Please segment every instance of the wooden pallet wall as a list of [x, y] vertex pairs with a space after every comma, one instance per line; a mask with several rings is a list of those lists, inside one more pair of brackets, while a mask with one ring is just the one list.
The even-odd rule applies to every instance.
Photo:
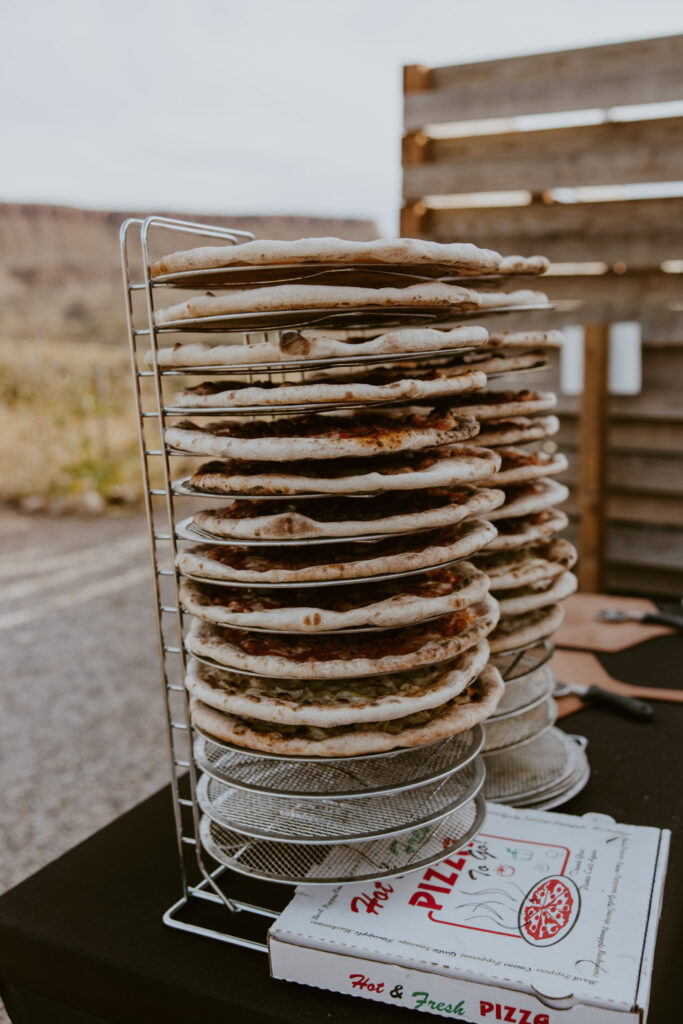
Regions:
[[[653, 111], [640, 105], [683, 100], [683, 35], [440, 68], [413, 66], [404, 68], [404, 109], [402, 234], [441, 241], [467, 240], [508, 253], [545, 253], [554, 263], [541, 286], [556, 305], [556, 312], [533, 317], [533, 327], [585, 324], [586, 387], [580, 400], [561, 399], [562, 441], [573, 454], [571, 504], [581, 551], [580, 576], [584, 590], [612, 586], [683, 594], [683, 462], [683, 188], [662, 185], [683, 179], [683, 117], [679, 109]], [[606, 389], [608, 323], [639, 320], [645, 337], [643, 390], [640, 396], [609, 398]], [[505, 319], [511, 329], [530, 325], [528, 316]], [[635, 118], [622, 111], [628, 105], [642, 106]], [[553, 115], [542, 124], [533, 115]], [[639, 198], [646, 184], [652, 194]]]

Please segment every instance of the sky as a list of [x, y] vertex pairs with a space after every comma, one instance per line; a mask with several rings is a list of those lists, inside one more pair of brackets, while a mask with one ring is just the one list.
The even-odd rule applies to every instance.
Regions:
[[0, 171], [0, 200], [57, 203], [93, 208], [191, 212], [357, 216], [375, 219], [384, 233], [394, 233], [398, 225], [403, 63], [442, 65], [683, 32], [683, 4], [678, 0], [346, 0], [86, 0], [23, 0], [3, 3], [0, 19], [4, 50], [0, 71], [0, 129], [5, 148]]

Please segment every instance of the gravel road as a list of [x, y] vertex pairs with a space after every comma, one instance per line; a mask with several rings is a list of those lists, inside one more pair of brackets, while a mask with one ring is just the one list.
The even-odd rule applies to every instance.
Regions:
[[112, 519], [59, 519], [2, 512], [0, 516], [0, 642], [3, 651], [2, 714], [0, 718], [0, 767], [4, 796], [0, 806], [0, 890], [12, 886], [99, 828], [166, 782], [167, 772], [161, 694], [157, 669], [151, 577], [144, 518], [136, 515]]

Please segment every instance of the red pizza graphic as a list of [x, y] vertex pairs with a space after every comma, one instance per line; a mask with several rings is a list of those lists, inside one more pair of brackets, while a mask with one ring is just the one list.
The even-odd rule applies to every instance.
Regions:
[[548, 946], [560, 941], [571, 931], [580, 913], [580, 893], [572, 879], [564, 876], [550, 876], [535, 885], [526, 895], [520, 907], [518, 921], [521, 936], [529, 943], [536, 946]]

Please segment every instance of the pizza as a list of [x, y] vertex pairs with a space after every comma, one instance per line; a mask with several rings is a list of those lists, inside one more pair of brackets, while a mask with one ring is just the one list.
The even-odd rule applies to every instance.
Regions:
[[197, 423], [186, 419], [165, 429], [165, 441], [170, 448], [191, 454], [221, 458], [276, 462], [349, 458], [358, 458], [395, 451], [412, 451], [451, 444], [472, 438], [478, 433], [478, 425], [472, 417], [458, 418], [450, 411], [433, 410], [427, 413], [406, 414], [400, 418], [367, 411], [354, 416], [310, 414], [271, 421], [262, 419], [242, 420], [222, 420]]
[[[483, 344], [489, 336], [485, 328], [473, 325], [462, 325], [449, 329], [407, 328], [386, 332], [372, 339], [354, 338], [343, 341], [314, 332], [289, 330], [278, 332], [277, 339], [247, 345], [233, 344], [212, 345], [204, 342], [181, 343], [159, 349], [156, 360], [161, 368], [214, 367], [287, 363], [300, 361], [348, 358], [349, 362], [360, 357], [391, 355], [437, 351], [447, 353]], [[145, 357], [145, 364], [150, 367], [154, 365], [154, 355], [150, 350]]]
[[504, 591], [499, 598], [500, 611], [502, 617], [516, 615], [546, 607], [565, 599], [577, 590], [578, 580], [573, 573], [566, 571], [553, 578], [541, 580]]
[[[451, 409], [472, 417], [479, 421], [506, 421], [511, 417], [523, 415], [531, 415], [549, 410], [555, 406], [557, 401], [556, 395], [551, 392], [537, 392], [526, 389], [515, 391], [479, 391], [475, 393], [461, 395], [449, 403]], [[498, 423], [494, 422], [491, 429], [495, 429]]]
[[185, 683], [192, 697], [218, 710], [242, 717], [295, 726], [306, 725], [326, 728], [363, 722], [392, 721], [420, 711], [436, 707], [455, 697], [477, 678], [486, 666], [489, 656], [488, 643], [483, 640], [451, 660], [440, 665], [355, 680], [325, 680], [275, 679], [267, 677], [239, 675], [226, 669], [213, 668], [194, 659], [189, 660]]
[[[381, 265], [410, 264], [436, 264], [469, 271], [496, 271], [503, 259], [497, 252], [480, 248], [470, 243], [437, 243], [413, 238], [381, 239], [370, 241], [350, 241], [332, 237], [304, 238], [288, 241], [261, 239], [241, 243], [218, 246], [205, 246], [169, 254], [151, 265], [151, 277], [193, 270], [240, 266], [276, 266], [281, 264], [324, 263]], [[527, 265], [523, 257], [514, 257], [520, 260]]]
[[544, 540], [548, 540], [566, 528], [568, 524], [568, 516], [563, 512], [556, 509], [547, 509], [530, 515], [517, 516], [513, 518], [496, 520], [496, 527], [499, 535], [487, 546], [489, 551], [505, 551], [521, 547]]
[[491, 590], [505, 592], [540, 581], [557, 579], [576, 563], [577, 551], [571, 543], [563, 538], [555, 538], [549, 541], [524, 546], [516, 549], [492, 553], [482, 553], [476, 557], [475, 564], [489, 576]]
[[503, 518], [507, 519], [531, 515], [551, 508], [565, 501], [569, 495], [568, 487], [551, 479], [542, 477], [531, 481], [505, 486], [504, 491], [506, 496], [504, 505], [490, 513], [490, 518], [496, 521]]
[[486, 423], [483, 429], [479, 431], [477, 443], [487, 447], [493, 447], [523, 444], [533, 441], [543, 440], [557, 433], [560, 427], [559, 419], [553, 415], [546, 416], [539, 415], [531, 417], [520, 416], [497, 420]]
[[501, 466], [495, 477], [495, 486], [508, 486], [543, 477], [558, 475], [567, 469], [568, 463], [565, 455], [559, 451], [550, 454], [540, 451], [529, 451], [514, 447], [501, 447], [496, 450], [501, 458]]
[[195, 726], [217, 740], [251, 750], [300, 757], [347, 757], [372, 754], [395, 749], [423, 746], [471, 729], [493, 713], [504, 691], [504, 684], [498, 671], [491, 665], [487, 665], [478, 678], [449, 700], [435, 708], [427, 708], [397, 719], [353, 723], [327, 727], [283, 724], [221, 712], [193, 697], [191, 704], [191, 717]]
[[357, 548], [350, 542], [329, 545], [251, 548], [226, 545], [201, 545], [178, 554], [176, 564], [182, 574], [195, 578], [255, 584], [289, 584], [357, 579], [430, 568], [470, 556], [490, 543], [496, 537], [496, 528], [484, 520], [473, 519], [451, 527], [414, 536], [389, 537], [370, 545], [359, 541]]
[[548, 637], [558, 629], [564, 618], [563, 608], [558, 604], [553, 604], [546, 607], [524, 613], [502, 617], [489, 639], [491, 653], [501, 653], [524, 647]]
[[490, 332], [485, 346], [487, 350], [519, 348], [550, 348], [557, 349], [561, 348], [564, 340], [562, 332], [558, 330], [540, 331], [534, 330], [526, 331], [498, 331]]
[[289, 588], [279, 591], [236, 589], [183, 579], [180, 585], [180, 600], [184, 609], [196, 617], [219, 625], [307, 633], [319, 633], [361, 627], [400, 627], [453, 612], [480, 603], [488, 592], [488, 576], [468, 562], [459, 562], [457, 565], [423, 574], [355, 586], [331, 587], [312, 593], [310, 589]]
[[229, 380], [207, 382], [179, 391], [175, 397], [175, 405], [180, 408], [208, 408], [273, 407], [306, 404], [415, 401], [457, 395], [471, 389], [484, 388], [487, 376], [481, 370], [462, 367], [459, 373], [442, 373], [437, 370], [426, 371], [396, 378], [396, 371], [385, 369], [358, 375], [345, 374], [332, 380], [313, 380], [300, 382], [263, 380], [254, 382]]
[[483, 308], [484, 304], [500, 305], [500, 296], [491, 294], [485, 296], [471, 289], [436, 281], [411, 285], [404, 287], [359, 287], [338, 285], [300, 284], [283, 284], [232, 291], [219, 295], [209, 292], [156, 311], [154, 320], [160, 325], [191, 319], [201, 319], [239, 314], [263, 314], [282, 311], [328, 310], [332, 311], [371, 308], [399, 309], [428, 308], [464, 310]]
[[349, 538], [411, 532], [451, 526], [467, 518], [483, 516], [502, 505], [505, 495], [501, 490], [463, 486], [459, 488], [434, 488], [423, 491], [406, 492], [397, 500], [395, 495], [382, 494], [369, 497], [331, 496], [324, 502], [314, 499], [293, 501], [285, 499], [270, 502], [265, 506], [260, 500], [238, 499], [221, 508], [200, 510], [193, 515], [193, 522], [199, 530], [216, 538], [281, 541], [311, 538]]
[[486, 449], [467, 446], [448, 446], [429, 452], [406, 452], [396, 455], [340, 459], [325, 461], [310, 460], [301, 462], [292, 461], [287, 464], [267, 462], [253, 463], [236, 460], [216, 461], [204, 464], [189, 479], [189, 485], [199, 493], [277, 497], [301, 494], [370, 494], [452, 486], [490, 478], [500, 464], [499, 455]]
[[327, 634], [312, 636], [262, 634], [228, 627], [221, 627], [195, 619], [186, 639], [187, 650], [198, 658], [208, 658], [219, 665], [259, 675], [290, 678], [323, 679], [348, 678], [396, 672], [449, 660], [485, 638], [498, 622], [498, 604], [488, 596], [480, 604], [431, 621], [399, 629], [373, 633]]

